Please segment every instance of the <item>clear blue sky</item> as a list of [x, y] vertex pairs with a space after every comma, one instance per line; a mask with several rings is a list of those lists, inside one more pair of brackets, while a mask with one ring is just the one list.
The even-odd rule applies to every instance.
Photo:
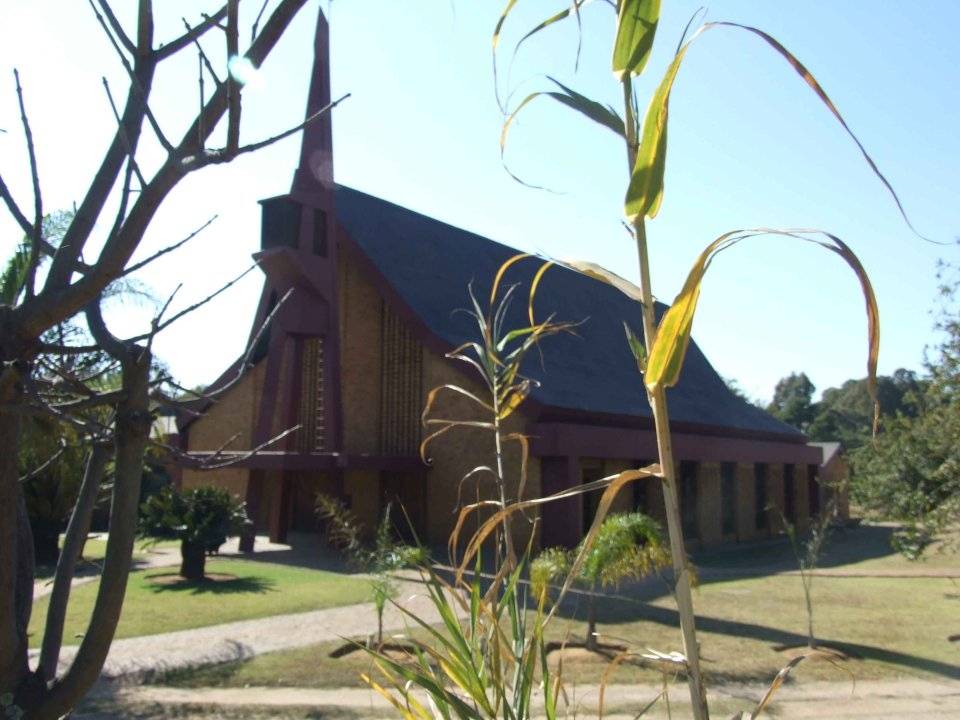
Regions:
[[[635, 250], [620, 223], [626, 168], [622, 147], [609, 132], [546, 100], [532, 104], [510, 134], [506, 158], [514, 173], [553, 192], [532, 190], [512, 181], [501, 165], [498, 144], [502, 119], [494, 95], [490, 38], [504, 0], [339, 0], [323, 6], [331, 18], [333, 93], [353, 95], [334, 114], [336, 180], [520, 248], [593, 261], [636, 278]], [[782, 59], [744, 32], [721, 29], [709, 32], [691, 49], [673, 94], [665, 201], [660, 216], [649, 225], [655, 295], [670, 302], [702, 247], [727, 230], [754, 226], [823, 228], [840, 236], [858, 252], [876, 287], [882, 319], [881, 372], [921, 367], [924, 346], [932, 342], [936, 260], [960, 261], [956, 247], [931, 246], [912, 234], [848, 137]], [[960, 234], [960, 63], [955, 40], [960, 4], [947, 0], [901, 4], [860, 0], [764, 3], [722, 0], [710, 5], [708, 19], [736, 21], [765, 29], [793, 51], [817, 77], [898, 192], [918, 231], [948, 243]], [[781, 240], [758, 240], [725, 254], [713, 265], [705, 285], [693, 335], [722, 375], [735, 378], [753, 396], [769, 400], [776, 380], [792, 371], [806, 371], [820, 390], [865, 374], [866, 329], [863, 305], [853, 274], [829, 252]], [[46, 209], [66, 208], [79, 201], [113, 128], [100, 76], [122, 97], [123, 75], [86, 2], [7, 0], [0, 10], [0, 129], [0, 169], [23, 206], [32, 206], [11, 69], [19, 67], [36, 140]], [[157, 217], [142, 254], [177, 240], [217, 213], [220, 219], [201, 238], [141, 277], [161, 297], [183, 282], [176, 304], [187, 305], [244, 268], [259, 242], [257, 200], [288, 191], [299, 142], [289, 140], [255, 157], [203, 173], [183, 183]], [[500, 90], [516, 100], [544, 86], [547, 73], [599, 101], [617, 103], [619, 94], [608, 67], [612, 16], [604, 2], [589, 3], [583, 10], [583, 49], [575, 70], [576, 24], [548, 31], [513, 55], [513, 46], [526, 29], [566, 3], [522, 0], [501, 41]], [[187, 386], [210, 381], [242, 351], [261, 285], [258, 272], [156, 343], [157, 350]], [[278, 132], [303, 118], [316, 4], [311, 3], [262, 73], [262, 86], [245, 99], [246, 142]], [[187, 54], [159, 78], [153, 107], [175, 138], [196, 105], [196, 57]], [[652, 90], [698, 2], [664, 2], [659, 41], [644, 88]], [[158, 1], [158, 39], [179, 33], [181, 16], [196, 17], [197, 2]], [[143, 328], [150, 309], [122, 307], [111, 314], [117, 330]], [[0, 220], [0, 255], [8, 255], [21, 234], [5, 215]]]

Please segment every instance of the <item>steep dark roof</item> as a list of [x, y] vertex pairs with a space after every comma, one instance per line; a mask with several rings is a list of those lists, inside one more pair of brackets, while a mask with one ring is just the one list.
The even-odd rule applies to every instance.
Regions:
[[[356, 190], [340, 186], [336, 192], [336, 211], [339, 222], [407, 307], [434, 336], [453, 347], [478, 339], [477, 325], [469, 315], [455, 310], [469, 308], [468, 283], [485, 310], [493, 279], [501, 265], [519, 251]], [[575, 335], [550, 336], [542, 344], [542, 360], [533, 352], [523, 371], [542, 383], [531, 395], [541, 406], [586, 415], [652, 417], [640, 377], [626, 341], [623, 321], [627, 322], [638, 336], [643, 336], [639, 306], [616, 289], [569, 270], [556, 267], [545, 272], [534, 301], [538, 319], [553, 313], [557, 320], [584, 321]], [[667, 392], [671, 418], [678, 422], [801, 439], [801, 433], [732, 394], [695, 344], [691, 342], [680, 382]], [[506, 283], [524, 282], [523, 290], [511, 307], [507, 327], [525, 326], [528, 284], [541, 262], [529, 258], [509, 268]], [[658, 315], [666, 308], [658, 304]]]

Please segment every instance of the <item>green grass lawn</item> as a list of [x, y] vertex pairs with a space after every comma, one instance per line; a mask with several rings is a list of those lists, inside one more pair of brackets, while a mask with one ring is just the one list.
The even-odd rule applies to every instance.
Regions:
[[[235, 574], [235, 579], [223, 582], [205, 582], [164, 585], [151, 581], [151, 577], [177, 572], [175, 567], [132, 572], [116, 637], [121, 638], [196, 628], [222, 623], [366, 602], [371, 597], [368, 580], [347, 575], [237, 559], [217, 559], [206, 562], [207, 573]], [[96, 597], [97, 581], [73, 588], [65, 628], [65, 643], [70, 644], [77, 633], [84, 632]], [[40, 646], [48, 599], [43, 598], [35, 604], [29, 628], [31, 647]]]
[[[95, 572], [105, 556], [107, 543], [103, 536], [98, 534], [94, 534], [85, 542], [81, 558], [77, 563], [76, 572], [77, 576], [81, 576]], [[151, 540], [138, 540], [134, 546], [133, 555], [134, 560], [145, 557], [157, 549], [179, 548], [179, 540], [164, 540], [155, 542]], [[36, 568], [35, 576], [36, 580], [49, 580], [53, 578], [56, 569], [55, 565], [41, 565]], [[60, 541], [62, 548], [63, 538], [62, 534]]]
[[[838, 668], [825, 661], [805, 661], [792, 672], [796, 680], [890, 679], [905, 676], [960, 679], [960, 647], [948, 637], [960, 633], [960, 581], [944, 578], [906, 577], [817, 577], [814, 581], [814, 630], [820, 643], [845, 651], [850, 657]], [[780, 570], [792, 570], [796, 562], [788, 545], [772, 544], [700, 555], [697, 559], [703, 579], [694, 596], [704, 671], [712, 683], [735, 681], [768, 683], [791, 656], [791, 648], [805, 645], [807, 619], [800, 576], [780, 574], [739, 578], [720, 577], [709, 570], [719, 568], [726, 572], [778, 565]], [[180, 673], [156, 681], [185, 686], [306, 686], [310, 687], [361, 686], [359, 671], [370, 672], [370, 660], [359, 652], [342, 659], [328, 658], [334, 644], [261, 655], [250, 660]], [[649, 647], [664, 652], [681, 649], [675, 606], [662, 581], [626, 588], [601, 601], [598, 613], [603, 640], [622, 641], [638, 654]], [[885, 572], [956, 567], [956, 556], [932, 554], [926, 564], [911, 563], [890, 551], [888, 529], [864, 528], [839, 534], [825, 552], [827, 569], [855, 572]], [[548, 631], [548, 640], [583, 641], [586, 604], [583, 597], [571, 596]], [[569, 682], [598, 683], [609, 667], [606, 660], [580, 656], [565, 657], [563, 677]], [[662, 670], [647, 664], [617, 666], [609, 678], [612, 682], [658, 683]]]

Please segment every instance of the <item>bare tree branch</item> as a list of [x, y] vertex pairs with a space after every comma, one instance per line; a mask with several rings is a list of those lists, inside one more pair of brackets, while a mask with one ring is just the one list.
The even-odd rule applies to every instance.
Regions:
[[233, 436], [216, 450], [202, 453], [190, 453], [158, 441], [151, 441], [152, 445], [168, 452], [173, 459], [189, 469], [201, 471], [210, 471], [226, 468], [243, 462], [261, 453], [269, 447], [301, 428], [299, 424], [280, 433], [254, 448], [248, 451], [241, 452], [221, 463], [215, 462], [229, 454], [225, 452], [226, 447], [233, 443], [239, 437], [239, 433]]
[[330, 103], [313, 114], [300, 124], [277, 135], [256, 143], [244, 146], [231, 153], [229, 148], [217, 150], [203, 150], [201, 154], [197, 156], [185, 157], [182, 162], [187, 172], [192, 172], [205, 166], [230, 162], [237, 156], [262, 149], [296, 133], [311, 125], [342, 102], [352, 95], [348, 93]]
[[238, 383], [252, 366], [251, 357], [260, 340], [273, 321], [283, 305], [292, 295], [294, 289], [290, 288], [280, 299], [261, 324], [248, 346], [239, 366], [237, 375], [228, 382], [212, 391], [200, 392], [183, 387], [168, 378], [165, 382], [176, 388], [192, 394], [194, 398], [186, 401], [176, 400], [165, 396], [160, 393], [154, 394], [154, 399], [165, 407], [172, 407], [198, 415], [201, 413], [193, 413], [190, 407], [200, 400], [205, 400], [212, 403], [216, 403], [218, 398]]
[[125, 356], [126, 352], [125, 344], [115, 337], [108, 329], [102, 316], [101, 299], [98, 297], [87, 305], [85, 309], [85, 315], [89, 329], [98, 346], [115, 358], [121, 358]]
[[264, 0], [260, 10], [257, 15], [251, 29], [251, 43], [255, 37], [256, 38], [258, 27], [264, 13], [265, 12], [269, 2], [269, 0]]
[[190, 233], [187, 237], [172, 245], [170, 245], [144, 260], [130, 266], [124, 271], [120, 277], [124, 277], [133, 273], [154, 261], [160, 257], [176, 250], [194, 238], [213, 223], [219, 217], [215, 215], [204, 223], [200, 228]]
[[[134, 73], [123, 116], [123, 125], [127, 128], [128, 144], [123, 143], [118, 131], [104, 156], [103, 160], [54, 257], [44, 288], [51, 291], [65, 289], [69, 285], [70, 277], [96, 222], [102, 210], [128, 155], [127, 146], [137, 147], [146, 111], [146, 105], [156, 66], [151, 60], [138, 61]], [[48, 327], [69, 317], [77, 312], [100, 292], [112, 278], [101, 276], [80, 285], [85, 289], [74, 297], [58, 295], [55, 302], [62, 310], [58, 313], [51, 313], [49, 307], [36, 308], [40, 314], [48, 317], [44, 324]], [[27, 321], [25, 329], [33, 330], [31, 322]]]
[[111, 27], [121, 43], [132, 56], [136, 54], [136, 47], [124, 31], [121, 25], [117, 19], [109, 4], [106, 0], [98, 0], [99, 4], [107, 18]]
[[[121, 232], [106, 241], [93, 271], [69, 286], [65, 282], [67, 275], [62, 266], [78, 257], [102, 204], [93, 204], [95, 199], [104, 200], [110, 187], [101, 179], [109, 173], [116, 173], [123, 152], [116, 137], [63, 243], [48, 276], [46, 287], [59, 289], [55, 296], [40, 298], [29, 307], [18, 308], [19, 322], [24, 332], [30, 333], [43, 330], [72, 315], [98, 295], [105, 285], [120, 275], [162, 202], [185, 174], [191, 170], [178, 159], [203, 146], [198, 140], [198, 128], [202, 126], [207, 137], [226, 110], [226, 92], [222, 86], [214, 94], [184, 136], [177, 156], [169, 158], [134, 203]], [[276, 45], [306, 0], [281, 0], [244, 56], [256, 66], [260, 66]], [[137, 71], [145, 76], [148, 88], [156, 65], [147, 62]], [[134, 115], [138, 108], [131, 97], [127, 107]], [[63, 250], [64, 245], [70, 246], [67, 254]], [[75, 235], [76, 243], [67, 242]], [[58, 275], [58, 259], [62, 268]]]
[[113, 392], [100, 393], [94, 396], [51, 406], [55, 409], [62, 412], [73, 412], [78, 410], [87, 409], [109, 405], [114, 405], [122, 400], [127, 396], [124, 390], [111, 391]]
[[41, 240], [43, 236], [43, 219], [42, 198], [36, 157], [34, 140], [27, 115], [18, 71], [14, 68], [16, 91], [29, 158], [34, 197], [34, 220], [29, 259], [25, 277], [24, 287], [26, 298], [34, 298], [35, 290], [35, 277], [39, 261]]
[[[137, 76], [126, 57], [108, 29], [102, 16], [94, 10], [96, 16], [118, 55], [131, 81], [131, 88], [134, 94], [138, 94], [143, 103], [143, 110], [160, 144], [168, 153], [173, 151], [173, 146], [167, 139], [161, 129], [147, 102], [146, 94]], [[152, 37], [152, 12], [151, 12], [149, 29]], [[148, 55], [140, 54], [140, 57], [148, 57]], [[93, 7], [93, 0], [88, 1]], [[135, 50], [134, 55], [139, 54]], [[154, 67], [157, 61], [153, 61]]]
[[[29, 376], [24, 376], [24, 386], [28, 394], [36, 404], [34, 408], [27, 405], [21, 406], [23, 414], [46, 414], [54, 417], [82, 433], [90, 433], [91, 429], [89, 417], [85, 423], [57, 409], [46, 402], [41, 396], [35, 384]], [[13, 408], [7, 412], [17, 412], [17, 408]]]
[[[102, 82], [104, 87], [113, 113], [118, 126], [118, 131], [122, 141], [126, 147], [128, 155], [128, 163], [137, 177], [141, 187], [145, 186], [146, 182], [137, 164], [133, 150], [115, 103], [106, 77], [102, 77]], [[126, 182], [123, 194], [125, 198], [129, 195], [129, 187]], [[123, 212], [118, 214], [118, 218], [122, 217]]]
[[227, 13], [227, 5], [224, 5], [221, 9], [211, 16], [204, 15], [204, 21], [197, 26], [188, 29], [187, 33], [160, 47], [154, 52], [159, 62], [178, 52], [191, 43], [197, 40], [210, 29], [218, 26], [219, 21], [223, 19]]
[[147, 338], [147, 349], [151, 351], [153, 341], [160, 328], [161, 319], [173, 301], [176, 295], [183, 286], [181, 282], [170, 295], [165, 303], [151, 321], [151, 329]]
[[46, 682], [55, 678], [63, 636], [64, 620], [76, 563], [80, 556], [88, 531], [100, 484], [113, 444], [95, 439], [88, 458], [77, 501], [66, 531], [54, 578], [52, 591], [50, 596], [39, 664], [39, 670]]
[[152, 0], [139, 0], [137, 36], [137, 53], [139, 57], [147, 57], [153, 53], [153, 37], [154, 27], [152, 7]]
[[264, 319], [253, 338], [250, 342], [243, 358], [242, 365], [249, 366], [252, 355], [261, 339], [269, 328], [282, 307], [292, 295], [294, 288], [290, 288], [279, 300]]
[[15, 201], [1, 175], [0, 176], [0, 194], [12, 216], [20, 226], [26, 236], [34, 237], [34, 229], [33, 225], [26, 217]]
[[[152, 334], [157, 334], [171, 325], [179, 319], [208, 303], [231, 287], [252, 271], [257, 266], [256, 262], [233, 279], [200, 301], [179, 312], [169, 319], [158, 325], [156, 329]], [[137, 340], [145, 339], [148, 336], [144, 335], [137, 338]]]
[[25, 483], [39, 475], [52, 465], [62, 456], [66, 449], [66, 445], [65, 441], [61, 439], [60, 448], [47, 460], [39, 466], [19, 478], [19, 483]]
[[[187, 37], [192, 39], [198, 51], [199, 56], [204, 66], [211, 75], [216, 85], [219, 86], [222, 82], [217, 75], [199, 40], [199, 36], [194, 33], [194, 30], [185, 19], [183, 21], [188, 33]], [[201, 76], [201, 89], [202, 87], [202, 74]], [[201, 108], [204, 102], [201, 101]], [[202, 89], [201, 94], [202, 97]]]
[[228, 121], [226, 151], [226, 155], [230, 157], [235, 156], [239, 148], [241, 105], [240, 81], [237, 76], [237, 69], [230, 69], [230, 63], [239, 63], [239, 0], [228, 0], [227, 27], [226, 38], [228, 69], [227, 86]]

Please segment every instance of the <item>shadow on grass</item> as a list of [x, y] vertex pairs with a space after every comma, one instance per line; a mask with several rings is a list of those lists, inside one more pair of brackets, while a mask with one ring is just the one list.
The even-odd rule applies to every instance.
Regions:
[[180, 594], [199, 595], [203, 594], [218, 595], [225, 595], [245, 593], [263, 594], [276, 591], [276, 582], [270, 579], [255, 576], [239, 577], [233, 577], [221, 579], [206, 578], [198, 581], [182, 579], [176, 582], [163, 582], [161, 579], [180, 576], [159, 574], [147, 576], [148, 583], [147, 587], [156, 594]]
[[[787, 538], [782, 538], [755, 543], [735, 545], [691, 554], [691, 560], [707, 575], [714, 568], [728, 572], [742, 571], [743, 575], [767, 574], [787, 570], [797, 570], [797, 559]], [[888, 557], [897, 554], [891, 544], [894, 527], [861, 525], [853, 528], [838, 528], [834, 530], [820, 554], [818, 564], [821, 569], [836, 568], [878, 558]]]
[[[875, 646], [836, 640], [818, 636], [819, 644], [840, 649], [854, 657], [897, 665], [953, 679], [960, 679], [960, 666]], [[786, 631], [760, 624], [727, 620], [698, 614], [696, 624], [699, 631], [753, 639], [773, 646], [802, 647], [808, 642], [805, 634]], [[598, 600], [597, 613], [602, 623], [609, 625], [642, 621], [655, 623], [668, 627], [679, 627], [679, 617], [676, 610], [649, 605], [645, 602], [627, 598], [606, 597]], [[584, 619], [586, 612], [586, 598], [578, 593], [571, 593], [561, 607], [557, 615], [570, 619]]]

